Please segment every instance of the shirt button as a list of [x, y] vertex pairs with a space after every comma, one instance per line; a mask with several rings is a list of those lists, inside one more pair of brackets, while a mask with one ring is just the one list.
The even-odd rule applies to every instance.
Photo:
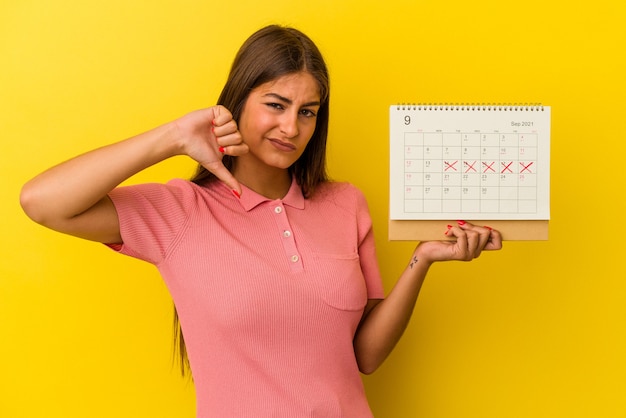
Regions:
[[294, 263], [299, 261], [299, 256], [297, 255], [292, 255], [291, 257], [291, 261], [294, 262]]
[[274, 211], [276, 212], [274, 213], [280, 214], [282, 211], [282, 207], [278, 206], [276, 207], [275, 207]]
[[283, 233], [283, 235], [286, 239], [287, 238], [291, 236], [291, 232], [289, 230], [285, 230]]

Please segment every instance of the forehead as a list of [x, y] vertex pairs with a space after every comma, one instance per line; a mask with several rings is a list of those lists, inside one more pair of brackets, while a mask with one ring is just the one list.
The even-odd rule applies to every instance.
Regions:
[[287, 74], [269, 82], [260, 85], [252, 91], [260, 94], [277, 93], [291, 100], [302, 100], [307, 102], [320, 100], [320, 91], [318, 82], [309, 72], [299, 72], [297, 73]]

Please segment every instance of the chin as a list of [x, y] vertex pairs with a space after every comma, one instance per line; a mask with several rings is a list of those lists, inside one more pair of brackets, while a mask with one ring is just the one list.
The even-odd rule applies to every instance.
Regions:
[[268, 160], [267, 159], [266, 164], [275, 168], [282, 169], [287, 169], [293, 165], [297, 160], [297, 158], [273, 158]]

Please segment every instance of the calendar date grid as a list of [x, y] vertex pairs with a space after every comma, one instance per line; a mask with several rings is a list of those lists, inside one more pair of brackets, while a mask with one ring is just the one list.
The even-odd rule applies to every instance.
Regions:
[[481, 133], [477, 132], [404, 132], [404, 209], [406, 213], [537, 213], [538, 138], [536, 133], [504, 132]]

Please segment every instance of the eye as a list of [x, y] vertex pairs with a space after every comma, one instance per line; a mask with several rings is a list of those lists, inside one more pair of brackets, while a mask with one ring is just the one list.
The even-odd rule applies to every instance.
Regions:
[[266, 103], [267, 106], [274, 109], [279, 110], [284, 110], [284, 106], [282, 104], [273, 102], [268, 102], [270, 103]]
[[316, 117], [318, 115], [313, 110], [307, 109], [302, 109], [300, 112], [300, 114], [308, 118], [312, 117]]

